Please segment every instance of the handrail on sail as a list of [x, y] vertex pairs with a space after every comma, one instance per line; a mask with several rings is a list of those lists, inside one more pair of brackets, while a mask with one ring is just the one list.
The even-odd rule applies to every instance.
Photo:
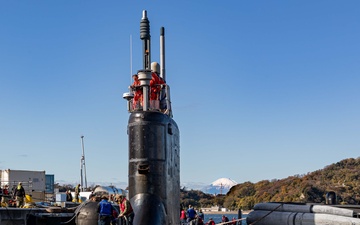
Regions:
[[[168, 84], [164, 83], [165, 84], [154, 84], [153, 86], [157, 87], [160, 86], [161, 88], [160, 92], [155, 93], [156, 95], [156, 100], [150, 100], [150, 105], [148, 109], [148, 111], [154, 111], [161, 112], [171, 117], [172, 117], [171, 110], [170, 91], [170, 87]], [[141, 85], [137, 85], [135, 86], [129, 86], [130, 93], [127, 95], [129, 99], [128, 98], [129, 104], [128, 111], [131, 112], [138, 111], [142, 111], [144, 102], [143, 95], [143, 86]]]

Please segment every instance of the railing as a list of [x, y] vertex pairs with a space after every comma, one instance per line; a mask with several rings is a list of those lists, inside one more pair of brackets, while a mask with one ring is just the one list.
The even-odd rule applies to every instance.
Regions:
[[[239, 218], [241, 219], [232, 220], [227, 222], [223, 222], [215, 224], [216, 225], [234, 224], [235, 221], [236, 225], [241, 224], [241, 220], [242, 221], [246, 220], [246, 218]], [[199, 223], [195, 220], [197, 219], [195, 219], [188, 222], [184, 223], [181, 223], [181, 225], [196, 225]], [[208, 225], [208, 222], [204, 222], [203, 220], [203, 224]]]
[[[146, 96], [150, 96], [149, 103], [149, 108], [145, 111], [156, 111], [161, 112], [168, 115], [172, 117], [171, 108], [170, 93], [170, 89], [169, 85], [165, 84], [159, 84], [152, 86], [154, 87], [159, 86], [161, 91], [157, 92], [153, 92], [153, 88], [150, 88], [150, 95], [144, 95]], [[129, 105], [129, 112], [139, 111], [143, 111], [144, 109], [143, 108], [145, 99], [143, 99], [143, 87], [139, 85], [140, 86], [131, 86], [130, 88], [132, 95], [132, 97], [128, 99]]]

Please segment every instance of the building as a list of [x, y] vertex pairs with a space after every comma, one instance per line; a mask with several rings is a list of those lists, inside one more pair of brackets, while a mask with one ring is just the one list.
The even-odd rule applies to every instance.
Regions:
[[7, 184], [9, 187], [9, 192], [13, 192], [17, 186], [19, 182], [21, 182], [26, 194], [32, 196], [33, 201], [37, 202], [41, 201], [45, 201], [45, 196], [54, 195], [54, 175], [46, 175], [44, 171], [38, 171], [16, 170], [7, 169], [5, 170], [1, 170], [1, 175], [0, 186], [3, 187]]

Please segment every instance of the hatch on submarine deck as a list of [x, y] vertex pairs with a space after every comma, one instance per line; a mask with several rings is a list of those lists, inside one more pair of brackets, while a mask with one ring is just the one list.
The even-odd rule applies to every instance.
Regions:
[[179, 216], [180, 210], [180, 134], [179, 129], [176, 123], [173, 119], [170, 97], [170, 86], [166, 83], [165, 70], [165, 30], [162, 26], [160, 29], [160, 65], [157, 63], [151, 63], [150, 38], [150, 23], [148, 19], [146, 10], [144, 10], [140, 24], [140, 38], [143, 43], [142, 53], [143, 59], [143, 68], [136, 73], [137, 79], [129, 88], [129, 92], [124, 94], [122, 97], [128, 101], [127, 107], [130, 114], [127, 130], [129, 141], [128, 145], [129, 153], [129, 198], [135, 213], [134, 221], [134, 225], [153, 224], [153, 225], [176, 224], [180, 224]]

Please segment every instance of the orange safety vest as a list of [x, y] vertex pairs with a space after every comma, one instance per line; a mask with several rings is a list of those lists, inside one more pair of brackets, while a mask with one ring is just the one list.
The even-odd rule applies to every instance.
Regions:
[[157, 75], [156, 73], [152, 73], [152, 78], [150, 82], [150, 100], [158, 100], [160, 91], [161, 89], [161, 84], [165, 84], [164, 80]]
[[135, 108], [137, 104], [138, 101], [142, 102], [142, 93], [143, 95], [142, 89], [140, 85], [140, 81], [138, 79], [136, 82], [135, 80], [132, 86], [135, 88], [134, 95], [133, 104], [133, 108]]

